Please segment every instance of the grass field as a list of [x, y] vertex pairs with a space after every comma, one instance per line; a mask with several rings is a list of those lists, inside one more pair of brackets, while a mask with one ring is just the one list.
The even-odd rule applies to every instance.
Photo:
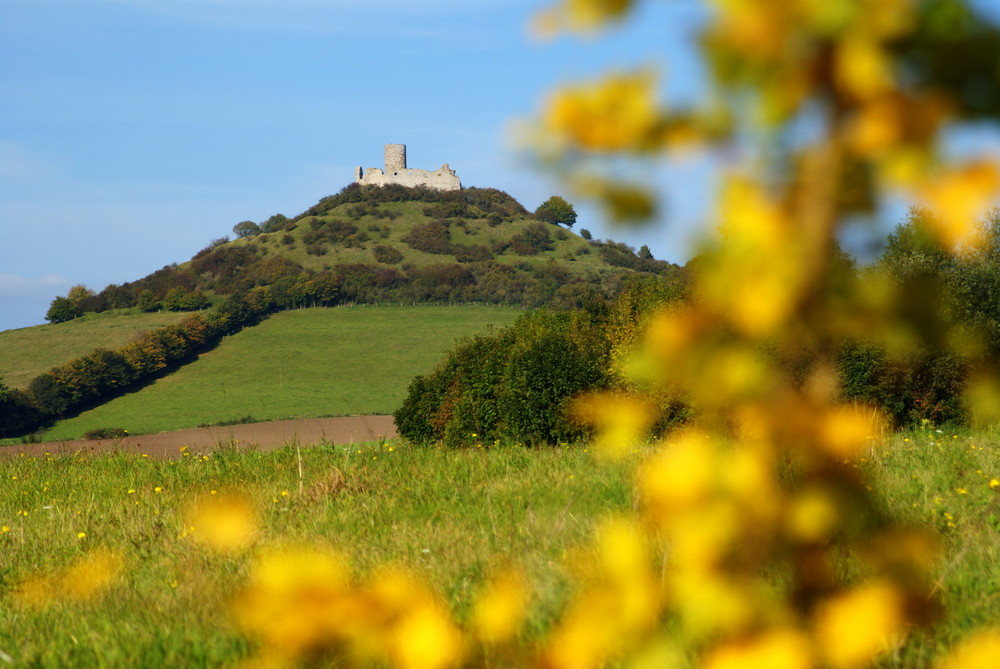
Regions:
[[[396, 442], [348, 447], [323, 446], [302, 450], [301, 477], [295, 448], [266, 453], [239, 453], [228, 449], [167, 462], [124, 455], [0, 459], [0, 620], [0, 649], [17, 666], [217, 666], [247, 657], [254, 645], [231, 621], [233, 597], [246, 585], [251, 555], [271, 545], [317, 544], [348, 555], [359, 579], [387, 561], [412, 569], [443, 599], [459, 624], [467, 623], [473, 599], [491, 568], [511, 560], [525, 568], [535, 593], [520, 643], [540, 644], [574, 586], [567, 556], [575, 555], [601, 517], [632, 508], [631, 463], [612, 465], [594, 460], [583, 448], [529, 450], [515, 447], [451, 451], [415, 448]], [[933, 632], [914, 632], [880, 667], [923, 667], [971, 629], [1000, 621], [1000, 491], [990, 485], [1000, 474], [1000, 436], [993, 434], [960, 435], [926, 430], [893, 437], [856, 462], [885, 508], [896, 516], [939, 533], [943, 549], [933, 587], [947, 609], [946, 621]], [[260, 514], [259, 529], [250, 552], [224, 556], [206, 552], [187, 538], [181, 510], [199, 494], [228, 488], [243, 491]], [[59, 570], [100, 546], [120, 551], [125, 569], [101, 599], [72, 602], [57, 597], [28, 605], [16, 595], [25, 592], [25, 579]], [[336, 469], [343, 486], [329, 485]]]
[[517, 308], [486, 306], [357, 306], [297, 310], [278, 313], [259, 325], [228, 338], [195, 361], [135, 393], [124, 395], [74, 418], [59, 422], [44, 435], [47, 440], [74, 439], [88, 430], [107, 427], [125, 428], [133, 435], [236, 420], [251, 415], [256, 421], [303, 417], [393, 413], [403, 400], [411, 378], [429, 372], [458, 337], [485, 332], [490, 325], [506, 326], [524, 312]]
[[59, 324], [49, 324], [11, 330], [0, 331], [0, 377], [9, 387], [24, 388], [35, 377], [58, 365], [102, 347], [111, 348], [128, 343], [138, 333], [181, 321], [191, 313], [158, 312], [145, 314], [139, 313], [104, 312], [97, 314], [91, 314]]
[[[198, 549], [184, 534], [180, 510], [199, 493], [230, 489], [241, 490], [261, 513], [260, 545], [317, 543], [348, 554], [360, 576], [389, 561], [412, 569], [446, 600], [460, 619], [468, 617], [470, 600], [489, 569], [509, 559], [524, 566], [538, 586], [536, 609], [528, 624], [539, 633], [567, 596], [567, 575], [560, 561], [566, 548], [584, 541], [596, 519], [632, 504], [625, 471], [616, 467], [596, 467], [588, 452], [574, 449], [530, 451], [518, 448], [454, 451], [416, 449], [392, 442], [347, 448], [326, 446], [302, 450], [302, 482], [295, 449], [244, 454], [228, 451], [167, 461], [126, 456], [25, 458], [0, 459], [0, 555], [0, 649], [18, 666], [214, 666], [243, 658], [251, 647], [234, 629], [229, 613], [231, 599], [246, 577], [248, 556], [220, 557]], [[124, 552], [124, 578], [100, 602], [21, 608], [10, 595], [25, 576], [58, 569], [98, 546]], [[344, 487], [334, 492], [326, 483], [336, 468], [343, 472]]]

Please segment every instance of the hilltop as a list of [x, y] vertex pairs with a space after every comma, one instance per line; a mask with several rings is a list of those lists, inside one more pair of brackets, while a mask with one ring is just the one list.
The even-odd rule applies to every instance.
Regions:
[[234, 226], [235, 239], [217, 239], [186, 262], [170, 265], [136, 281], [108, 286], [98, 294], [80, 287], [54, 302], [48, 318], [57, 323], [82, 313], [132, 307], [145, 311], [201, 309], [234, 293], [255, 295], [277, 309], [349, 303], [406, 302], [478, 302], [566, 308], [617, 295], [626, 277], [635, 273], [679, 275], [681, 268], [619, 243], [588, 239], [590, 235], [539, 220], [508, 194], [494, 189], [469, 188], [450, 192], [390, 185], [381, 187], [352, 184], [292, 218], [279, 214], [260, 223], [245, 221]]

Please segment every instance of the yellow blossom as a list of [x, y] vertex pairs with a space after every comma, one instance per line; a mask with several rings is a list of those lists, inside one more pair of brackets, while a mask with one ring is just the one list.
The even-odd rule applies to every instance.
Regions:
[[1000, 629], [981, 630], [963, 641], [951, 651], [946, 659], [934, 665], [935, 669], [994, 669], [1000, 656]]
[[770, 631], [746, 641], [724, 644], [712, 651], [702, 666], [703, 669], [810, 669], [813, 665], [809, 641], [802, 633], [791, 629], [779, 629]]
[[592, 393], [580, 397], [574, 402], [571, 413], [575, 419], [583, 423], [597, 427], [596, 445], [601, 455], [613, 458], [621, 457], [627, 450], [642, 440], [654, 416], [652, 407], [646, 402], [613, 393]]
[[598, 152], [645, 149], [654, 139], [659, 125], [659, 113], [653, 93], [653, 78], [647, 71], [632, 74], [612, 75], [597, 83], [564, 88], [554, 93], [548, 101], [543, 115], [544, 131], [565, 147]]
[[256, 515], [252, 506], [245, 497], [233, 494], [201, 496], [194, 500], [188, 508], [185, 517], [185, 525], [191, 527], [193, 537], [208, 548], [220, 552], [231, 552], [243, 549], [252, 541], [256, 528]]
[[837, 596], [826, 601], [818, 611], [816, 619], [816, 638], [820, 649], [831, 666], [837, 669], [845, 669], [864, 666], [887, 649], [896, 641], [903, 624], [902, 597], [894, 586], [885, 582], [875, 582]]
[[512, 570], [508, 570], [494, 578], [476, 600], [473, 609], [473, 624], [479, 639], [486, 644], [498, 644], [509, 640], [516, 634], [524, 618], [529, 594], [528, 585], [521, 574]]

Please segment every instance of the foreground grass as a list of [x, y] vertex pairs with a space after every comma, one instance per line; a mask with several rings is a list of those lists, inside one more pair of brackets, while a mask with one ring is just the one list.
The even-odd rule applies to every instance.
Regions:
[[25, 388], [32, 379], [55, 366], [91, 352], [96, 348], [113, 348], [127, 343], [141, 332], [179, 322], [192, 314], [181, 312], [132, 313], [132, 309], [96, 314], [90, 314], [59, 324], [49, 324], [10, 330], [0, 331], [0, 378], [10, 387]]
[[238, 420], [249, 415], [257, 421], [305, 417], [392, 413], [402, 402], [412, 377], [430, 372], [458, 337], [484, 332], [492, 325], [499, 327], [512, 323], [524, 310], [493, 306], [422, 306], [363, 306], [307, 309], [277, 313], [262, 323], [223, 340], [221, 344], [189, 364], [137, 392], [120, 397], [76, 417], [59, 422], [45, 434], [46, 441], [78, 438], [88, 430], [113, 427], [126, 429], [132, 434], [165, 431]]
[[926, 428], [895, 436], [871, 450], [870, 454], [855, 464], [868, 478], [872, 488], [885, 511], [904, 522], [936, 532], [940, 538], [941, 555], [932, 592], [943, 604], [948, 622], [934, 631], [913, 633], [902, 652], [885, 662], [885, 666], [926, 667], [943, 648], [949, 647], [975, 629], [995, 625], [1000, 619], [1000, 429], [976, 432], [947, 431]]
[[[573, 588], [566, 562], [571, 547], [586, 543], [596, 522], [607, 514], [632, 509], [631, 464], [613, 465], [595, 460], [583, 449], [473, 448], [461, 451], [414, 448], [398, 442], [349, 447], [323, 446], [301, 450], [302, 477], [295, 448], [266, 453], [226, 451], [165, 461], [123, 455], [0, 459], [0, 620], [0, 650], [15, 662], [36, 666], [215, 666], [249, 656], [253, 646], [230, 625], [230, 601], [245, 581], [249, 554], [224, 558], [205, 553], [184, 536], [181, 510], [197, 496], [211, 490], [239, 489], [249, 495], [263, 518], [253, 551], [274, 544], [320, 543], [350, 556], [359, 578], [387, 561], [414, 569], [444, 598], [459, 621], [468, 619], [470, 601], [492, 567], [512, 560], [527, 569], [536, 593], [523, 640], [538, 644]], [[892, 437], [852, 464], [863, 473], [885, 512], [940, 534], [941, 552], [932, 588], [947, 610], [946, 622], [932, 632], [912, 632], [902, 647], [882, 660], [884, 667], [923, 667], [972, 629], [1000, 621], [1000, 452], [1000, 433], [959, 434], [924, 430]], [[127, 556], [125, 579], [98, 601], [33, 609], [16, 605], [13, 597], [26, 577], [60, 567], [100, 545], [120, 550]]]
[[[622, 468], [598, 466], [583, 449], [547, 449], [532, 451], [520, 448], [456, 451], [418, 449], [392, 442], [351, 448], [326, 446], [301, 450], [303, 478], [295, 448], [265, 453], [240, 453], [230, 450], [166, 461], [123, 455], [0, 459], [0, 614], [0, 649], [17, 663], [35, 666], [212, 666], [246, 657], [251, 647], [229, 624], [229, 602], [244, 578], [248, 556], [221, 558], [202, 551], [183, 536], [182, 510], [193, 498], [211, 490], [239, 489], [250, 497], [263, 516], [257, 546], [321, 542], [349, 555], [361, 576], [378, 565], [393, 562], [415, 570], [443, 595], [459, 618], [467, 617], [470, 600], [491, 567], [509, 560], [524, 566], [538, 587], [536, 612], [528, 625], [538, 634], [555, 614], [569, 589], [561, 561], [566, 548], [584, 541], [598, 517], [631, 506], [627, 472]], [[98, 602], [21, 608], [10, 597], [24, 577], [58, 568], [100, 545], [124, 551], [127, 576]], [[344, 486], [337, 488], [338, 470]]]

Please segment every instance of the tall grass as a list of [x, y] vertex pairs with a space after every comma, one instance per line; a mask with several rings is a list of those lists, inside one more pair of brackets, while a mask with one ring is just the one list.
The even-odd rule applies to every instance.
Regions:
[[[539, 589], [529, 627], [538, 635], [555, 615], [569, 590], [562, 560], [566, 549], [585, 540], [597, 518], [632, 504], [626, 468], [595, 465], [585, 449], [528, 450], [516, 447], [456, 451], [415, 449], [396, 441], [345, 447], [288, 448], [272, 452], [240, 452], [230, 448], [168, 461], [124, 455], [0, 459], [0, 621], [0, 649], [17, 663], [38, 666], [211, 666], [245, 657], [251, 649], [229, 624], [229, 602], [245, 577], [247, 554], [224, 558], [201, 551], [184, 535], [183, 507], [201, 494], [237, 489], [248, 496], [262, 517], [256, 545], [319, 543], [350, 555], [360, 577], [375, 566], [393, 562], [414, 570], [448, 601], [460, 620], [468, 616], [470, 600], [491, 567], [509, 560], [524, 566]], [[122, 581], [99, 601], [26, 608], [15, 604], [14, 595], [23, 579], [58, 569], [101, 545], [123, 551], [126, 564]]]
[[[419, 449], [394, 441], [350, 446], [290, 447], [266, 453], [224, 447], [210, 454], [188, 453], [173, 461], [127, 455], [0, 458], [0, 620], [0, 650], [16, 662], [37, 666], [214, 666], [247, 657], [253, 648], [230, 624], [231, 599], [245, 581], [249, 555], [265, 545], [319, 544], [349, 555], [359, 578], [380, 565], [394, 563], [412, 569], [446, 600], [459, 622], [468, 619], [470, 602], [492, 568], [511, 561], [525, 568], [536, 590], [525, 634], [529, 644], [541, 639], [573, 589], [567, 561], [602, 516], [632, 508], [631, 472], [637, 458], [615, 465], [593, 459], [584, 447], [532, 450], [513, 446], [460, 450]], [[924, 667], [945, 647], [971, 629], [1000, 619], [1000, 434], [957, 434], [926, 429], [891, 437], [851, 465], [867, 478], [885, 511], [915, 525], [937, 529], [942, 546], [934, 587], [947, 609], [947, 624], [932, 633], [915, 633], [881, 664], [887, 667]], [[25, 578], [55, 571], [101, 545], [122, 551], [126, 565], [121, 581], [98, 601], [26, 609], [14, 600]], [[199, 494], [242, 490], [260, 512], [261, 527], [249, 552], [223, 558], [200, 550], [186, 535], [182, 512]]]

